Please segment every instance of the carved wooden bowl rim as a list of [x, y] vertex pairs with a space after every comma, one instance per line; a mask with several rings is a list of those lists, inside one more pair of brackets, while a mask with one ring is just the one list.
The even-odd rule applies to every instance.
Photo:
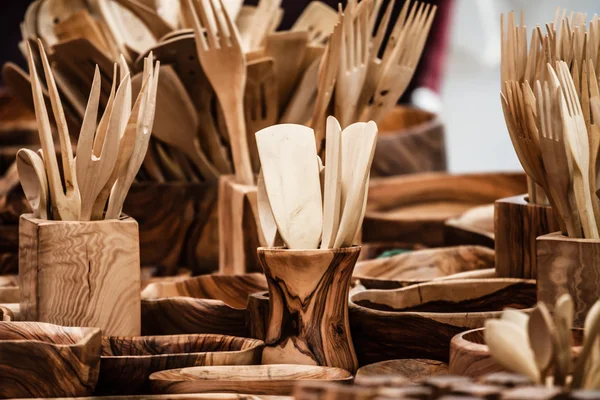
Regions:
[[210, 354], [219, 354], [236, 355], [253, 352], [260, 348], [264, 347], [264, 341], [257, 339], [217, 334], [178, 334], [176, 335], [156, 335], [129, 337], [103, 337], [102, 346], [104, 346], [104, 341], [108, 339], [142, 340], [149, 337], [167, 340], [170, 338], [181, 338], [181, 337], [193, 339], [202, 338], [232, 339], [238, 339], [243, 340], [243, 344], [248, 344], [248, 347], [237, 350], [204, 351], [184, 352], [171, 352], [159, 354], [131, 355], [102, 355], [101, 360], [124, 360], [128, 359], [137, 360], [156, 358], [156, 359], [165, 358], [169, 358], [181, 356], [202, 356]]
[[343, 253], [353, 253], [360, 252], [362, 246], [358, 245], [354, 245], [352, 246], [333, 249], [289, 249], [282, 246], [276, 247], [258, 247], [257, 251], [261, 253], [270, 253], [285, 254], [302, 255], [304, 254], [308, 256], [315, 255], [319, 255], [327, 253], [332, 253], [336, 254]]
[[[464, 311], [456, 312], [436, 312], [418, 311], [388, 310], [379, 310], [358, 304], [357, 301], [368, 300], [370, 296], [380, 293], [390, 295], [399, 292], [417, 291], [421, 297], [421, 288], [426, 285], [429, 286], [438, 286], [467, 285], [476, 286], [506, 283], [511, 284], [523, 283], [535, 286], [537, 281], [517, 278], [476, 278], [474, 279], [464, 279], [433, 281], [396, 289], [370, 289], [355, 293], [350, 297], [349, 302], [351, 305], [366, 312], [384, 316], [401, 315], [418, 315], [433, 319], [439, 319], [468, 318], [472, 319], [493, 318], [499, 318], [504, 310], [490, 311], [480, 311], [468, 312]], [[528, 313], [532, 311], [534, 307], [519, 309]], [[374, 303], [382, 303], [378, 301]]]
[[[0, 321], [0, 346], [7, 344], [14, 345], [33, 343], [39, 343], [50, 346], [61, 348], [71, 348], [87, 346], [91, 339], [101, 333], [101, 329], [93, 327], [74, 327], [62, 326], [43, 322], [23, 321]], [[11, 326], [23, 327], [27, 334], [36, 335], [43, 333], [46, 337], [38, 337], [35, 339], [1, 339], [3, 331]], [[52, 339], [55, 337], [62, 338], [65, 334], [73, 337], [77, 337], [76, 343], [58, 343]], [[59, 336], [56, 332], [60, 332]]]
[[[398, 105], [383, 119], [384, 128], [381, 129], [378, 136], [378, 142], [389, 140], [394, 140], [398, 137], [404, 137], [417, 136], [437, 128], [438, 127], [443, 125], [443, 121], [440, 115], [414, 106]], [[396, 113], [415, 113], [420, 114], [426, 117], [425, 121], [415, 124], [409, 124], [401, 128], [388, 129], [390, 125], [395, 125], [398, 123], [386, 121], [393, 117], [400, 118], [400, 116], [396, 117]]]

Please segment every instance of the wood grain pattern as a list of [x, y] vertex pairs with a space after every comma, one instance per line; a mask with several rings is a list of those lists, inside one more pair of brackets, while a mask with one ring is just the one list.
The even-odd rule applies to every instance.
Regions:
[[494, 248], [495, 243], [494, 230], [494, 204], [489, 204], [476, 207], [469, 210], [457, 217], [446, 220], [444, 240], [447, 245], [465, 245], [469, 244], [476, 245], [480, 245], [485, 247]]
[[392, 359], [413, 358], [424, 358], [448, 362], [450, 341], [453, 336], [465, 330], [482, 327], [486, 319], [499, 317], [504, 307], [513, 307], [519, 309], [527, 309], [534, 306], [536, 301], [535, 281], [503, 278], [504, 279], [484, 279], [436, 281], [393, 290], [368, 290], [355, 294], [350, 300], [350, 323], [355, 346], [360, 365], [364, 365]]
[[359, 279], [362, 285], [369, 289], [394, 289], [428, 281], [436, 278], [443, 277], [462, 272], [494, 268], [494, 251], [480, 246], [460, 246], [454, 247], [428, 249], [403, 253], [390, 257], [358, 262], [353, 273], [353, 279]]
[[353, 372], [359, 367], [353, 346], [348, 321], [348, 299], [349, 285], [353, 269], [360, 251], [360, 246], [346, 248], [319, 250], [288, 250], [281, 248], [258, 248], [258, 256], [265, 272], [269, 289], [269, 319], [262, 362], [266, 364], [290, 363], [338, 367]]
[[170, 393], [174, 394], [187, 393], [227, 392], [262, 395], [290, 395], [293, 391], [294, 384], [300, 380], [307, 381], [351, 382], [353, 377], [349, 372], [340, 368], [300, 365], [261, 365], [257, 366], [230, 366], [196, 367], [157, 372], [151, 375], [150, 380], [155, 393]]
[[141, 331], [140, 312], [140, 276], [138, 224], [128, 216], [118, 220], [108, 220], [87, 222], [69, 221], [53, 221], [34, 219], [31, 214], [24, 214], [20, 220], [19, 266], [19, 286], [21, 290], [21, 312], [25, 320], [47, 322], [69, 326], [95, 326], [101, 328], [106, 335], [139, 335]]
[[266, 281], [263, 275], [255, 273], [243, 275], [209, 275], [192, 278], [181, 281], [150, 284], [142, 293], [142, 331], [144, 335], [207, 333], [223, 334], [237, 336], [246, 336], [246, 314], [245, 310], [247, 299], [250, 294], [263, 291], [267, 289]]
[[600, 240], [569, 238], [565, 237], [559, 232], [538, 237], [537, 244], [538, 292], [538, 299], [546, 304], [552, 312], [557, 299], [563, 294], [568, 293], [572, 296], [575, 308], [573, 326], [582, 327], [589, 310], [600, 296]]
[[436, 171], [446, 171], [447, 163], [445, 147], [445, 128], [440, 118], [434, 114], [411, 107], [397, 106], [378, 125], [379, 131], [375, 153], [371, 169], [371, 176], [389, 176]]
[[246, 308], [246, 324], [248, 335], [249, 337], [265, 341], [269, 320], [269, 298], [268, 291], [264, 292], [254, 293], [248, 296], [248, 300]]
[[0, 322], [0, 398], [83, 396], [91, 394], [97, 381], [100, 363], [101, 331], [96, 328], [87, 328], [65, 327], [43, 323], [27, 322]]
[[526, 200], [526, 195], [521, 195], [508, 198], [500, 199], [495, 202], [495, 231], [496, 269], [498, 277], [506, 277], [532, 279], [537, 279], [536, 248], [536, 237], [561, 230], [555, 218], [551, 207], [531, 204]]
[[397, 241], [409, 243], [418, 243], [434, 247], [444, 245], [444, 224], [447, 219], [461, 214], [467, 210], [479, 205], [488, 204], [499, 198], [517, 195], [526, 191], [526, 182], [523, 174], [509, 173], [502, 173], [451, 175], [443, 173], [425, 173], [405, 176], [371, 179], [368, 196], [368, 206], [363, 225], [363, 242], [374, 242]]
[[4, 306], [0, 305], [0, 321], [4, 321], [4, 322], [8, 321], [12, 321], [14, 320], [14, 316], [11, 310], [8, 308]]
[[436, 360], [420, 359], [401, 359], [399, 360], [390, 360], [372, 364], [362, 367], [357, 371], [356, 378], [384, 376], [404, 377], [411, 382], [418, 382], [431, 376], [440, 375], [444, 375], [448, 373], [448, 364]]
[[102, 341], [102, 357], [99, 381], [95, 394], [130, 394], [151, 393], [149, 377], [154, 372], [172, 369], [196, 366], [227, 365], [252, 365], [259, 364], [264, 343], [262, 341], [231, 336], [213, 335], [174, 335], [168, 336], [119, 337], [104, 337]]

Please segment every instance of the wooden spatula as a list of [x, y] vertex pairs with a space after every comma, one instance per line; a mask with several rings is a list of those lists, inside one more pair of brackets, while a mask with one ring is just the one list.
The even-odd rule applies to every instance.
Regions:
[[342, 130], [337, 120], [332, 116], [327, 118], [326, 139], [326, 159], [324, 185], [323, 206], [323, 232], [322, 236], [321, 249], [327, 249], [333, 247], [339, 227], [341, 210], [342, 174]]
[[59, 40], [54, 32], [54, 26], [59, 23], [67, 19], [80, 10], [85, 10], [87, 7], [84, 0], [45, 0], [40, 2], [39, 8], [37, 11], [37, 32], [39, 36], [49, 48], [59, 42]]
[[339, 20], [336, 10], [321, 1], [311, 1], [298, 18], [290, 30], [293, 31], [306, 31], [309, 35], [308, 39], [310, 44], [325, 45]]
[[54, 25], [54, 32], [59, 41], [71, 40], [72, 39], [84, 38], [88, 40], [109, 58], [117, 56], [116, 54], [112, 53], [108, 43], [103, 34], [96, 20], [91, 16], [87, 10], [81, 9], [67, 18]]
[[17, 154], [16, 162], [19, 177], [23, 190], [33, 212], [35, 218], [48, 219], [48, 183], [42, 158], [34, 151], [27, 149], [20, 149]]
[[304, 126], [291, 124], [282, 124], [266, 128], [256, 133], [256, 139], [268, 198], [280, 235], [289, 249], [316, 249], [320, 242], [322, 226], [322, 204], [318, 164], [313, 130]]
[[318, 89], [317, 85], [318, 79], [318, 73], [321, 59], [319, 58], [314, 60], [312, 64], [304, 71], [304, 74], [299, 84], [294, 91], [293, 96], [285, 110], [280, 120], [281, 123], [287, 123], [308, 124], [313, 113]]
[[271, 208], [265, 186], [262, 170], [258, 175], [257, 184], [257, 202], [259, 219], [263, 238], [266, 247], [273, 247], [275, 244], [275, 239], [277, 235], [277, 227]]

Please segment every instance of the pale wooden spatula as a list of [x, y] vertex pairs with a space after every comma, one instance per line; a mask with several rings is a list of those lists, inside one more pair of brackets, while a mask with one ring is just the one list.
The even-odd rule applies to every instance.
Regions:
[[310, 44], [314, 44], [325, 45], [339, 19], [337, 12], [332, 8], [326, 4], [320, 1], [311, 1], [296, 21], [290, 30], [293, 31], [305, 31], [309, 34], [308, 38]]
[[87, 7], [84, 0], [45, 0], [40, 2], [37, 12], [37, 33], [47, 46], [52, 46], [59, 41], [54, 32], [54, 25], [61, 22], [81, 10], [85, 10]]
[[257, 143], [267, 195], [279, 233], [289, 249], [316, 249], [320, 242], [323, 218], [319, 171], [313, 130], [304, 126], [291, 124], [282, 124], [266, 128], [256, 133]]
[[44, 219], [48, 219], [48, 183], [42, 158], [34, 151], [27, 149], [20, 149], [17, 154], [16, 161], [17, 168], [20, 182], [26, 197], [33, 211], [34, 217]]
[[321, 249], [327, 249], [333, 247], [339, 227], [341, 210], [342, 174], [342, 130], [337, 120], [333, 116], [329, 116], [327, 120], [326, 135], [326, 159], [324, 185], [323, 208], [323, 232], [322, 236]]
[[266, 190], [264, 179], [262, 172], [260, 170], [257, 181], [257, 198], [258, 214], [262, 233], [266, 247], [272, 247], [275, 245], [275, 241], [277, 234], [277, 227], [271, 208]]

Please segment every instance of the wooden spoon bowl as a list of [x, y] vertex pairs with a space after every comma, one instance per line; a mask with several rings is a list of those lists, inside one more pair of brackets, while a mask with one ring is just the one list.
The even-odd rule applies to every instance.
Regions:
[[101, 331], [95, 328], [64, 327], [45, 323], [27, 322], [0, 322], [0, 391], [0, 398], [17, 398], [75, 397], [91, 395], [97, 381], [100, 365]]
[[207, 393], [228, 392], [261, 395], [291, 395], [296, 382], [305, 381], [351, 382], [353, 377], [348, 371], [338, 368], [302, 365], [274, 365], [196, 367], [157, 372], [149, 376], [153, 389], [156, 393], [169, 394], [194, 393]]
[[198, 366], [227, 365], [252, 365], [260, 363], [262, 350], [264, 343], [259, 340], [228, 336], [216, 335], [173, 335], [169, 336], [119, 337], [104, 337], [102, 341], [102, 358], [99, 381], [95, 394], [130, 394], [151, 393], [150, 383], [148, 377], [154, 372], [171, 369]]

